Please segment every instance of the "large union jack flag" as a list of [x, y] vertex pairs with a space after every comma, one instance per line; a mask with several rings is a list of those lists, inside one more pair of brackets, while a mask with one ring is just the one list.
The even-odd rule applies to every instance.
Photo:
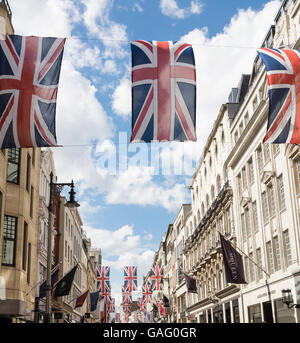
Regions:
[[124, 289], [125, 289], [131, 292], [132, 291], [136, 291], [137, 289], [137, 266], [125, 266], [124, 269]]
[[171, 141], [175, 140], [180, 141], [185, 141], [187, 140], [196, 141], [195, 122], [196, 124], [196, 78], [195, 63], [192, 45], [179, 42], [165, 41], [165, 42], [137, 40], [131, 43], [132, 59], [132, 131], [131, 142]]
[[266, 137], [264, 137], [263, 142], [270, 143], [285, 143], [300, 144], [300, 50], [284, 49], [277, 49], [259, 48], [258, 53], [265, 65], [267, 73], [269, 96], [269, 111]]
[[0, 148], [25, 147], [33, 147], [56, 146], [55, 117], [59, 78], [65, 39], [48, 37], [44, 38], [32, 36], [27, 37], [15, 35], [6, 35], [0, 37]]
[[152, 297], [151, 283], [149, 282], [148, 282], [142, 286], [142, 298], [144, 303], [149, 303], [151, 301]]
[[105, 266], [99, 265], [96, 267], [97, 275], [97, 290], [99, 290], [102, 294], [102, 296], [104, 292], [110, 292], [110, 268], [109, 266]]
[[160, 265], [154, 265], [156, 266], [152, 266], [150, 270], [150, 275], [152, 283], [152, 291], [156, 290], [158, 291], [162, 289], [163, 287], [163, 267]]

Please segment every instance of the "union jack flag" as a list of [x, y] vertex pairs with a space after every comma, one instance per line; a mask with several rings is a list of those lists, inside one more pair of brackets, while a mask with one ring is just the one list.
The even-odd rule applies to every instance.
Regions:
[[269, 111], [266, 137], [264, 137], [263, 142], [268, 143], [285, 143], [300, 144], [300, 50], [284, 49], [275, 49], [261, 48], [257, 50], [266, 68], [267, 73], [269, 96]]
[[0, 58], [1, 62], [0, 69], [0, 148], [56, 146], [55, 118], [56, 110], [56, 102], [58, 90], [58, 86], [65, 39], [48, 37], [44, 38], [32, 36], [27, 37], [15, 35], [5, 35], [0, 38]]
[[146, 308], [145, 305], [146, 307], [146, 303], [144, 301], [143, 297], [141, 298], [139, 298], [138, 305], [141, 312], [144, 312]]
[[154, 265], [156, 266], [152, 266], [150, 271], [150, 275], [152, 282], [152, 291], [156, 290], [158, 291], [162, 289], [163, 287], [163, 267], [159, 265]]
[[104, 294], [102, 293], [109, 291], [110, 293], [110, 281], [109, 283], [110, 277], [110, 267], [108, 266], [103, 266], [99, 265], [96, 267], [97, 273], [97, 290], [100, 290], [101, 293]]
[[194, 55], [192, 45], [183, 43], [168, 41], [162, 42], [154, 41], [150, 42], [143, 40], [138, 40], [131, 43], [132, 59], [132, 131], [131, 142], [171, 141], [175, 140], [180, 141], [185, 141], [187, 140], [196, 141], [196, 133], [195, 129], [196, 117], [196, 76]]
[[122, 303], [131, 303], [132, 301], [132, 293], [126, 289], [125, 289], [123, 285], [122, 290]]
[[145, 303], [149, 303], [151, 301], [152, 297], [151, 283], [149, 282], [147, 282], [143, 287], [142, 285], [142, 290], [143, 302]]
[[124, 269], [124, 289], [128, 290], [129, 291], [136, 291], [137, 289], [137, 266], [125, 266]]
[[126, 313], [130, 312], [131, 308], [131, 304], [129, 303], [124, 303], [126, 304], [122, 304], [123, 308], [123, 311]]
[[115, 312], [115, 298], [112, 298], [110, 295], [108, 298], [108, 312]]

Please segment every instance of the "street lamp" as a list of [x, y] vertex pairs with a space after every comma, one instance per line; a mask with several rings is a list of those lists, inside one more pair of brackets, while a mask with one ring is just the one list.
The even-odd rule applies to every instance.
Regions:
[[57, 187], [61, 188], [61, 189], [65, 186], [69, 186], [71, 189], [69, 193], [70, 195], [70, 199], [65, 205], [66, 207], [71, 208], [76, 208], [80, 206], [75, 200], [75, 195], [73, 179], [71, 183], [53, 183], [53, 174], [51, 171], [50, 176], [50, 192], [49, 196], [48, 215], [48, 227], [47, 262], [47, 266], [46, 289], [46, 312], [44, 318], [45, 323], [51, 323], [51, 277], [52, 243], [52, 223], [51, 216], [53, 208], [53, 190]]
[[287, 305], [288, 308], [293, 308], [291, 307], [300, 308], [300, 304], [293, 304], [293, 299], [291, 291], [291, 289], [282, 289], [282, 302]]

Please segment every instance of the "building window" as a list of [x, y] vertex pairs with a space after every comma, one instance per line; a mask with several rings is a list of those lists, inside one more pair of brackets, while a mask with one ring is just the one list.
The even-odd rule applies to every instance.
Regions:
[[290, 266], [292, 263], [292, 258], [290, 242], [289, 235], [289, 231], [287, 230], [283, 232], [283, 241], [284, 247], [285, 259], [287, 266]]
[[33, 215], [33, 204], [34, 194], [34, 190], [32, 186], [31, 185], [30, 198], [30, 216], [32, 219]]
[[258, 168], [260, 172], [263, 168], [263, 159], [262, 150], [260, 146], [257, 150], [257, 158]]
[[254, 263], [252, 262], [253, 260], [253, 253], [250, 253], [249, 256], [249, 268], [250, 274], [249, 272], [250, 276], [249, 274], [250, 278], [249, 277], [251, 283], [252, 282], [256, 279], [255, 278]]
[[245, 218], [245, 214], [243, 213], [242, 212], [241, 217], [242, 229], [242, 233], [243, 241], [246, 241], [247, 237], [246, 231]]
[[254, 181], [254, 170], [252, 158], [248, 161], [248, 165], [249, 179], [251, 185]]
[[261, 267], [262, 269], [262, 259], [261, 248], [257, 248], [259, 249], [256, 249], [256, 255], [257, 265], [261, 268], [257, 268], [257, 272], [258, 278], [259, 280], [263, 278], [263, 273]]
[[281, 260], [280, 253], [279, 240], [277, 235], [275, 238], [274, 236], [274, 254], [275, 270], [277, 271], [281, 269]]
[[27, 252], [27, 247], [28, 231], [28, 225], [24, 220], [24, 224], [23, 239], [23, 247], [22, 262], [22, 266], [23, 270], [26, 270], [26, 266]]
[[238, 174], [237, 179], [237, 184], [240, 197], [242, 194], [242, 185], [241, 174]]
[[253, 105], [253, 112], [255, 112], [256, 108], [257, 110], [258, 104], [257, 97], [255, 97], [252, 103]]
[[255, 232], [257, 232], [259, 227], [258, 218], [257, 204], [256, 201], [252, 203], [253, 217], [254, 228]]
[[262, 321], [261, 307], [260, 304], [256, 304], [256, 305], [249, 306], [248, 309], [249, 322], [252, 323], [261, 323]]
[[272, 247], [271, 241], [270, 241], [266, 243], [267, 252], [268, 268], [270, 274], [273, 274], [274, 272], [274, 263]]
[[238, 299], [236, 299], [232, 301], [232, 305], [233, 313], [234, 323], [239, 323], [240, 321], [239, 310], [239, 306]]
[[279, 197], [280, 208], [281, 210], [285, 209], [286, 206], [285, 201], [285, 195], [284, 188], [283, 177], [281, 174], [278, 178]]
[[244, 257], [245, 271], [245, 275], [246, 281], [250, 282], [249, 281], [249, 259], [248, 257]]
[[242, 183], [243, 189], [247, 187], [247, 182], [246, 169], [244, 166], [242, 169]]
[[27, 283], [30, 283], [31, 266], [31, 243], [28, 243], [28, 256], [27, 271]]
[[262, 195], [263, 212], [264, 216], [264, 223], [266, 224], [269, 220], [269, 210], [268, 205], [267, 196], [266, 192], [263, 192]]
[[249, 207], [245, 208], [245, 222], [247, 237], [250, 237], [251, 236], [251, 232], [250, 221], [249, 208], [247, 208]]
[[280, 151], [280, 144], [273, 144], [273, 149], [275, 150], [273, 150], [275, 155], [277, 155]]
[[237, 130], [234, 134], [234, 143], [237, 143], [238, 139], [238, 132]]
[[15, 257], [16, 245], [17, 223], [17, 218], [15, 217], [5, 215], [4, 218], [3, 237], [2, 258], [2, 265], [13, 266], [15, 265]]
[[295, 163], [296, 168], [297, 184], [297, 191], [299, 192], [297, 192], [299, 195], [300, 191], [300, 158], [298, 158]]
[[30, 184], [30, 180], [31, 166], [31, 158], [29, 154], [27, 154], [27, 159], [26, 174], [26, 190], [29, 191]]
[[247, 111], [244, 117], [245, 126], [247, 126], [247, 125], [249, 121], [249, 115]]
[[271, 157], [270, 152], [270, 147], [268, 143], [264, 143], [264, 152], [265, 162], [266, 162], [270, 161]]
[[269, 205], [269, 209], [270, 217], [273, 217], [275, 214], [275, 202], [274, 189], [272, 184], [269, 184], [267, 188], [268, 194]]
[[226, 212], [227, 226], [227, 233], [230, 234], [231, 234], [231, 213], [230, 208], [231, 207], [227, 208]]
[[10, 148], [6, 150], [8, 150], [8, 154], [7, 173], [7, 181], [15, 184], [19, 184], [19, 180], [20, 152], [21, 150], [18, 148]]

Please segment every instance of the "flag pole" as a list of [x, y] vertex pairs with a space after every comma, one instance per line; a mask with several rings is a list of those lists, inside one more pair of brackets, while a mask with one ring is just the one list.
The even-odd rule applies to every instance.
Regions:
[[[269, 278], [270, 276], [270, 274], [269, 274], [260, 266], [252, 259], [245, 253], [239, 248], [238, 249], [237, 245], [233, 245], [228, 239], [227, 242], [229, 242], [233, 247], [237, 249], [253, 263], [257, 266], [257, 268], [261, 269]], [[217, 232], [223, 236], [223, 235], [218, 229]]]
[[[32, 290], [32, 289], [36, 288], [39, 284], [40, 285], [45, 281], [47, 280], [45, 279], [43, 280], [38, 282], [32, 287], [31, 288], [25, 295], [26, 297]], [[61, 263], [60, 261], [56, 266], [52, 269], [51, 274], [56, 271]]]

